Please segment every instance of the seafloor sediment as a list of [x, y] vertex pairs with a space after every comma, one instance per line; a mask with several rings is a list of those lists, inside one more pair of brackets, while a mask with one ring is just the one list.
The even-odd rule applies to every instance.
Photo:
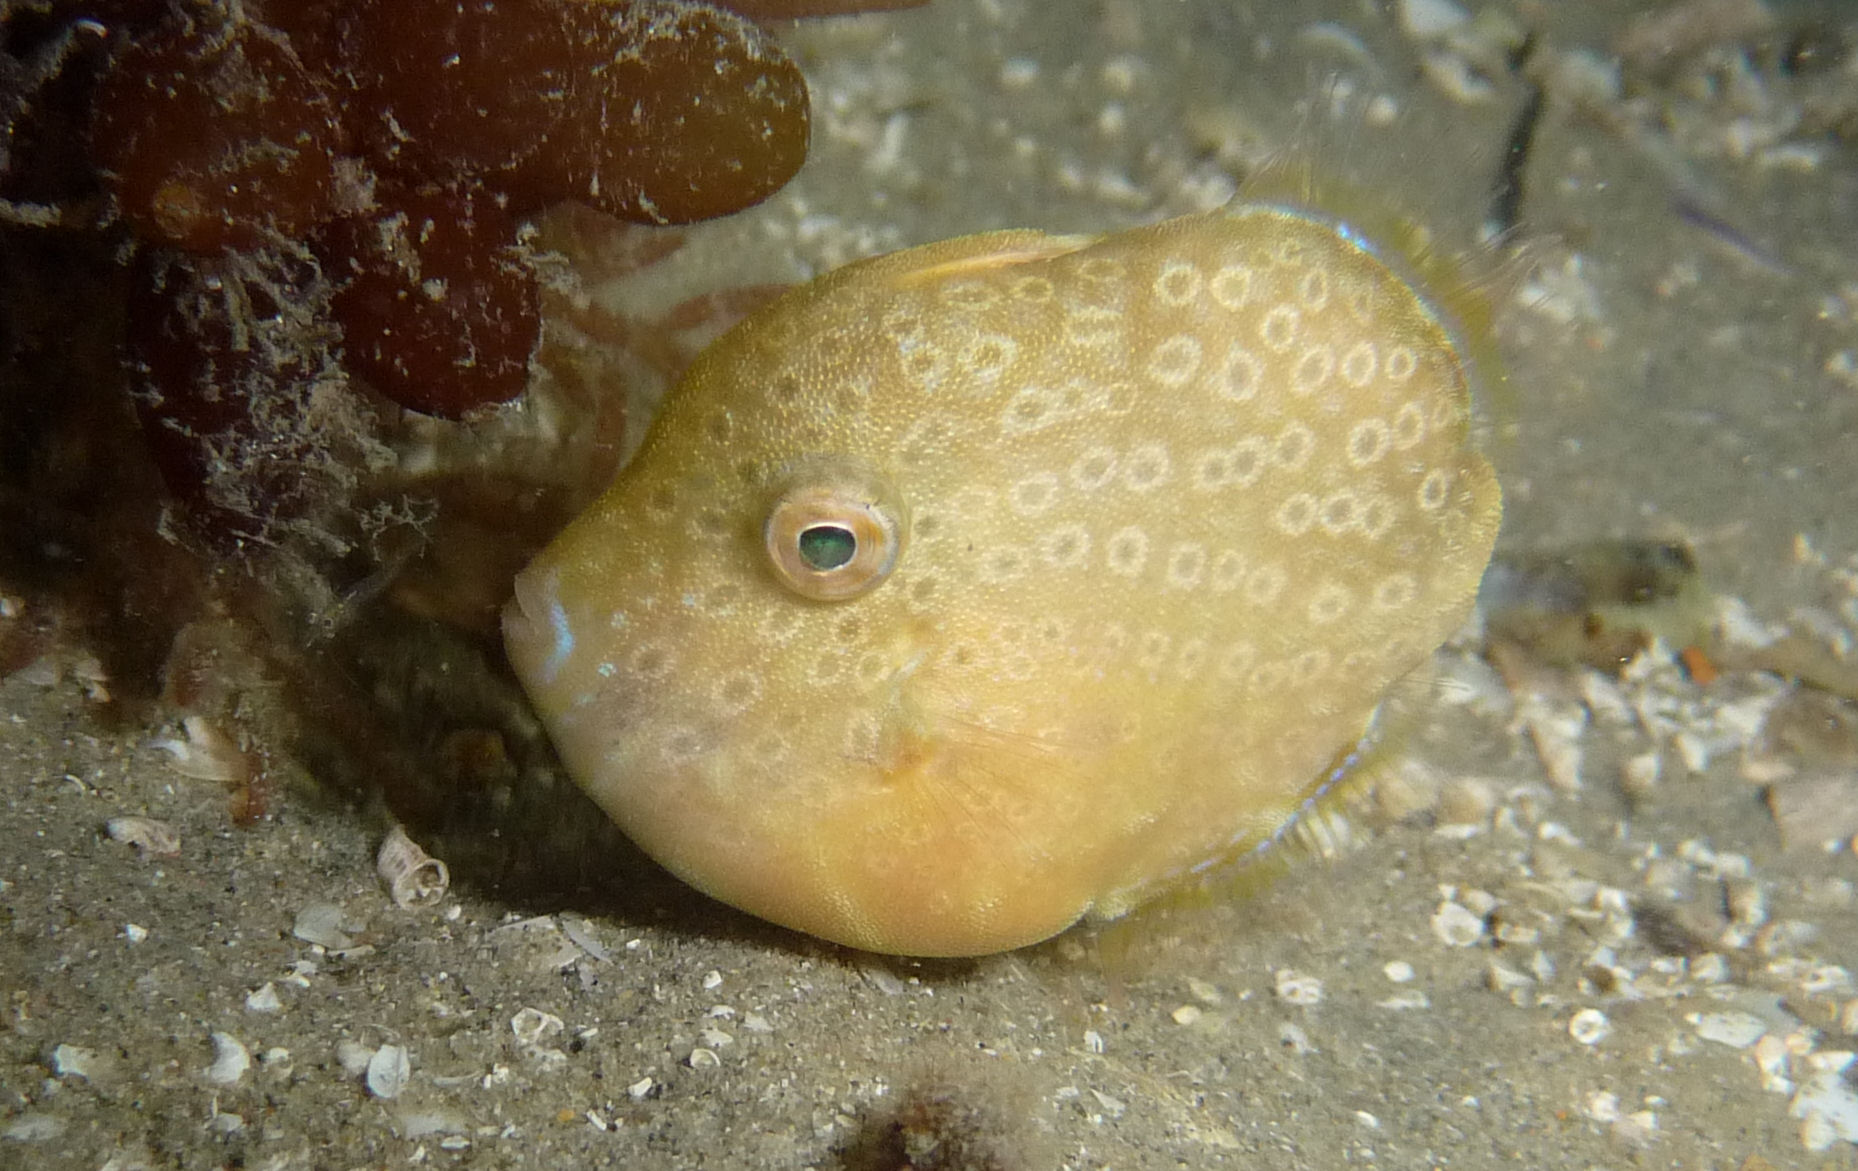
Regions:
[[[1382, 801], [1357, 812], [1354, 841], [1228, 891], [1017, 953], [956, 964], [865, 958], [710, 905], [627, 854], [606, 867], [606, 889], [546, 896], [459, 878], [434, 906], [397, 909], [374, 874], [382, 820], [297, 774], [254, 825], [234, 825], [222, 783], [185, 774], [185, 730], [116, 714], [73, 646], [0, 683], [1, 1167], [894, 1167], [905, 1148], [925, 1167], [1761, 1167], [1858, 1166], [1858, 1100], [1847, 1079], [1858, 1032], [1858, 867], [1851, 846], [1858, 760], [1846, 658], [1858, 627], [1858, 187], [1858, 28], [1837, 4], [1408, 4], [937, 0], [924, 9], [781, 29], [814, 90], [814, 152], [797, 181], [757, 210], [692, 230], [682, 251], [602, 297], [644, 311], [720, 287], [800, 279], [871, 252], [1002, 226], [1100, 232], [1216, 205], [1281, 151], [1310, 155], [1461, 242], [1476, 238], [1531, 84], [1546, 95], [1524, 166], [1518, 226], [1532, 269], [1495, 266], [1486, 289], [1507, 379], [1482, 404], [1488, 450], [1506, 489], [1505, 556], [1624, 536], [1692, 548], [1720, 673], [1654, 641], [1622, 672], [1492, 657], [1482, 630], [1468, 628], [1400, 698]], [[1763, 651], [1811, 645], [1817, 670]], [[1531, 31], [1528, 64], [1516, 65], [1512, 28]]]

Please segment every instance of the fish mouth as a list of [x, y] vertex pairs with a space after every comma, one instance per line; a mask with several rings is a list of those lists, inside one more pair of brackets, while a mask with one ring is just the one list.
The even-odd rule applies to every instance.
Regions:
[[530, 570], [518, 574], [513, 584], [513, 595], [503, 608], [501, 617], [506, 653], [519, 675], [543, 685], [552, 684], [574, 649], [575, 637], [560, 595], [557, 571], [551, 570], [544, 574]]

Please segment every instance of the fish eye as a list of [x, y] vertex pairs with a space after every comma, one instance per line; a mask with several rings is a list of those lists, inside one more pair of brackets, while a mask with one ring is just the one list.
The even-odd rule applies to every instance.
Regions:
[[816, 459], [795, 470], [770, 508], [764, 527], [764, 539], [772, 568], [782, 584], [801, 596], [820, 601], [841, 601], [859, 596], [878, 586], [896, 566], [904, 540], [904, 510], [890, 481], [858, 460]]
[[809, 527], [799, 534], [797, 547], [800, 558], [809, 567], [817, 571], [826, 572], [841, 568], [855, 557], [857, 549], [857, 535], [846, 527], [835, 524], [821, 524]]

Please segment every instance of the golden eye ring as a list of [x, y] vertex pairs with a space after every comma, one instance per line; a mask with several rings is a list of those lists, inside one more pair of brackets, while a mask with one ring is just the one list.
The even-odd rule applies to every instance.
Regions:
[[810, 462], [787, 478], [786, 485], [770, 507], [764, 526], [764, 539], [772, 570], [784, 586], [804, 597], [820, 601], [844, 601], [863, 595], [881, 584], [894, 569], [902, 554], [907, 525], [902, 503], [887, 479], [859, 461], [832, 459]]

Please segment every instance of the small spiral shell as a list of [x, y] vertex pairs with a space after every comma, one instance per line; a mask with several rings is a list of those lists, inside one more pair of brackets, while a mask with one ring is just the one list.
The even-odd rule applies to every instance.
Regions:
[[442, 899], [449, 887], [449, 871], [445, 863], [432, 857], [409, 838], [401, 827], [396, 825], [385, 838], [377, 854], [377, 871], [397, 908], [406, 909], [432, 906]]

